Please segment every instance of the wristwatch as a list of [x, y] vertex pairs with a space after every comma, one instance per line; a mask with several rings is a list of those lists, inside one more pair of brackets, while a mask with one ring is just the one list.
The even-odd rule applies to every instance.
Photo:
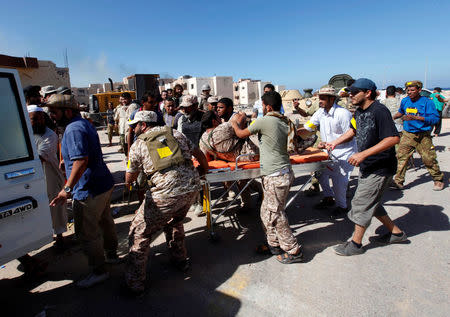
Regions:
[[72, 188], [70, 186], [66, 186], [65, 185], [64, 190], [67, 194], [71, 194], [72, 192]]

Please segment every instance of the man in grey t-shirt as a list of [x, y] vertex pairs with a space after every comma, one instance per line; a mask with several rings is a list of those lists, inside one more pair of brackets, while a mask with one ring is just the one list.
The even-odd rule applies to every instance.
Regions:
[[[400, 108], [400, 101], [396, 96], [396, 87], [394, 86], [388, 86], [386, 89], [386, 98], [384, 102], [383, 103], [388, 109], [390, 111], [392, 116], [393, 116], [397, 113], [399, 108]], [[403, 128], [403, 122], [401, 119], [398, 119], [394, 120], [395, 125], [398, 132], [402, 132]]]
[[[262, 98], [264, 117], [256, 119], [248, 128], [240, 129], [239, 124], [242, 120], [246, 119], [244, 114], [236, 114], [231, 121], [234, 131], [239, 138], [245, 138], [253, 134], [258, 134], [260, 141], [260, 152], [261, 168], [264, 197], [261, 207], [261, 219], [266, 231], [267, 241], [268, 245], [266, 250], [277, 256], [277, 260], [284, 264], [288, 264], [302, 261], [302, 250], [291, 230], [284, 210], [289, 190], [294, 180], [294, 176], [289, 159], [288, 149], [288, 136], [291, 131], [292, 125], [286, 117], [280, 114], [281, 104], [281, 96], [276, 92], [272, 91], [264, 94]], [[261, 245], [256, 251], [265, 251]]]

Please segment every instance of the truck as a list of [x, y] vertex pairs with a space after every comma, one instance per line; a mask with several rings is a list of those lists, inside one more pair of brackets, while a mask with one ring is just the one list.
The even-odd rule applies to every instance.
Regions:
[[111, 86], [109, 92], [101, 93], [90, 95], [89, 100], [89, 111], [95, 113], [101, 113], [106, 112], [108, 102], [112, 102], [114, 107], [118, 107], [120, 95], [124, 92], [130, 93], [133, 99], [140, 100], [144, 93], [148, 91], [159, 91], [159, 74], [135, 74], [127, 77], [128, 84], [129, 90], [120, 92], [114, 91], [113, 82], [109, 77], [109, 79]]
[[3, 132], [0, 137], [0, 265], [15, 259], [52, 241], [52, 230], [51, 217], [43, 169], [38, 155], [18, 73], [15, 69], [0, 68], [0, 123]]

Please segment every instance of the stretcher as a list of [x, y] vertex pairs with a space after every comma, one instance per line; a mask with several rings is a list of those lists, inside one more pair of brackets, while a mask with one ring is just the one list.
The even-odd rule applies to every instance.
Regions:
[[[218, 237], [213, 228], [217, 222], [246, 189], [251, 183], [261, 176], [260, 161], [238, 161], [243, 156], [238, 156], [235, 162], [220, 161], [216, 160], [208, 162], [209, 169], [202, 181], [203, 189], [203, 210], [206, 215], [207, 226], [211, 240], [215, 241]], [[309, 148], [299, 155], [294, 155], [290, 157], [293, 173], [297, 175], [319, 171], [325, 168], [332, 168], [333, 162], [331, 154], [315, 148]], [[237, 182], [241, 180], [249, 180], [234, 198], [218, 215], [214, 217], [211, 212], [214, 208]], [[211, 184], [220, 182], [233, 182], [233, 185], [228, 188], [213, 204], [211, 198]], [[286, 204], [285, 209], [290, 205], [310, 181], [312, 177], [311, 176], [290, 199]], [[249, 156], [255, 154], [245, 154]]]

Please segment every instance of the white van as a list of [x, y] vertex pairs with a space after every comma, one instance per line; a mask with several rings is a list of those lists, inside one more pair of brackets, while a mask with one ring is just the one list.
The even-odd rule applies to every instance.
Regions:
[[44, 245], [52, 241], [52, 230], [51, 219], [44, 175], [42, 167], [36, 148], [19, 77], [16, 70], [0, 68], [0, 126], [1, 130], [0, 137], [0, 264], [4, 264]]

